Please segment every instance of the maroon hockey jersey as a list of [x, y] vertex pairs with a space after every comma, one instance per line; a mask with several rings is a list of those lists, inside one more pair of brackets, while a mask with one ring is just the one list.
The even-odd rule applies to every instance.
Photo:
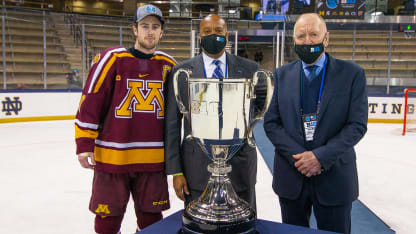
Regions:
[[117, 173], [141, 171], [161, 171], [164, 167], [163, 120], [164, 118], [164, 82], [172, 68], [176, 63], [172, 57], [157, 50], [149, 60], [135, 57], [123, 47], [114, 47], [103, 51], [94, 58], [82, 95], [75, 121], [75, 134], [77, 149], [77, 154], [84, 152], [94, 152], [97, 170], [113, 173]]

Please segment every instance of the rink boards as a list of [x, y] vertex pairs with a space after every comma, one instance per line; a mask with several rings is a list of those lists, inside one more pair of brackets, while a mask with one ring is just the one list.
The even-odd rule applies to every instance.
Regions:
[[[1, 108], [0, 117], [0, 123], [34, 121], [55, 120], [74, 119], [81, 95], [81, 92], [59, 91], [36, 91], [32, 92], [8, 92], [0, 93]], [[369, 104], [368, 109], [370, 123], [402, 123], [404, 112], [404, 97], [384, 97], [370, 96], [368, 99]], [[408, 103], [408, 116], [411, 118], [416, 115], [414, 109], [416, 101]]]

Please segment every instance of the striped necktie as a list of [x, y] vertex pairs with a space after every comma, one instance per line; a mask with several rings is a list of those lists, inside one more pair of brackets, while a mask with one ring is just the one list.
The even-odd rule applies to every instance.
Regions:
[[216, 65], [216, 67], [212, 75], [213, 78], [224, 78], [224, 76], [223, 71], [222, 71], [220, 66], [221, 62], [220, 60], [213, 60], [213, 62], [212, 63]]

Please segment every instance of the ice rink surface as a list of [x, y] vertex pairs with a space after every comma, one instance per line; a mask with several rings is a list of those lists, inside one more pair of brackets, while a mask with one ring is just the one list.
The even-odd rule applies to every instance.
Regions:
[[[93, 223], [94, 215], [87, 210], [91, 191], [92, 171], [82, 168], [79, 164], [75, 155], [75, 149], [73, 121], [51, 121], [49, 122], [37, 122], [0, 124], [1, 133], [0, 148], [1, 163], [0, 168], [0, 183], [1, 187], [0, 204], [1, 209], [0, 222], [0, 233], [63, 234], [93, 234]], [[366, 136], [356, 147], [360, 188], [360, 200], [389, 226], [399, 234], [416, 233], [416, 133], [401, 136], [401, 125], [395, 124], [369, 124]], [[281, 222], [278, 200], [271, 187], [272, 177], [263, 159], [259, 156], [257, 186], [257, 196], [258, 218]], [[123, 234], [135, 232], [136, 225], [134, 211], [130, 202], [121, 229]], [[183, 208], [183, 203], [177, 199], [172, 186], [171, 178], [169, 178], [171, 209], [165, 212], [165, 217]]]

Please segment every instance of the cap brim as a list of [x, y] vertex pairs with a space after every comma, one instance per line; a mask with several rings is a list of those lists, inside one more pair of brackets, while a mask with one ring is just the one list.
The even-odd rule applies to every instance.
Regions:
[[165, 19], [162, 17], [156, 14], [149, 14], [139, 19], [136, 19], [135, 21], [136, 23], [140, 21], [146, 17], [149, 16], [154, 16], [158, 18], [161, 22], [163, 24], [165, 23]]

